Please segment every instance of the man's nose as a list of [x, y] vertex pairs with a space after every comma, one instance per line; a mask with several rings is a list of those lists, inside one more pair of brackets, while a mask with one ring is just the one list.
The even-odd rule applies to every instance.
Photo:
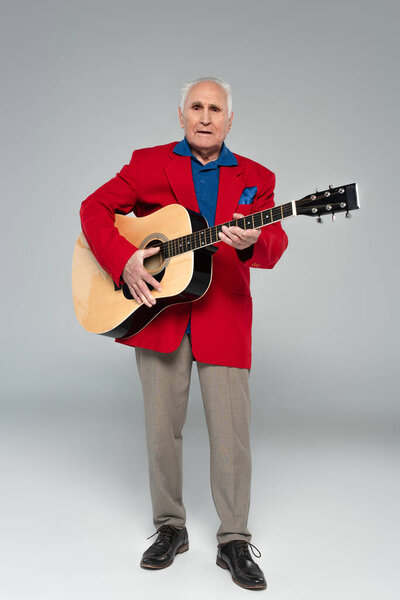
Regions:
[[201, 122], [203, 125], [207, 125], [210, 124], [210, 117], [209, 112], [208, 110], [204, 110], [202, 114]]

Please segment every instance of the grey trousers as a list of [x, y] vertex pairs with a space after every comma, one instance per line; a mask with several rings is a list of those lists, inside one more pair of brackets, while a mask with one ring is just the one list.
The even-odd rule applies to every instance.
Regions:
[[[251, 457], [249, 431], [251, 411], [248, 380], [250, 370], [201, 363], [197, 362], [198, 371], [210, 443], [210, 473], [212, 497], [221, 523], [216, 535], [219, 544], [236, 539], [252, 540], [247, 524], [250, 501], [251, 473]], [[150, 487], [153, 512], [153, 523], [157, 530], [163, 523], [183, 528], [186, 523], [186, 512], [182, 497], [182, 430], [185, 423], [193, 357], [189, 335], [185, 334], [177, 350], [169, 354], [136, 347], [136, 359], [143, 390]]]

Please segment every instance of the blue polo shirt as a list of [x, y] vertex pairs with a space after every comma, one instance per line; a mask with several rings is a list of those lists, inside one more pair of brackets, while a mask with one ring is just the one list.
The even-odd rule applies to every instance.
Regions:
[[[186, 137], [174, 147], [173, 152], [179, 155], [191, 157], [191, 164], [193, 181], [196, 197], [200, 212], [207, 220], [209, 227], [214, 226], [219, 184], [219, 168], [222, 166], [238, 166], [236, 158], [223, 142], [219, 156], [216, 160], [203, 165], [192, 153]], [[185, 333], [190, 333], [190, 319]]]

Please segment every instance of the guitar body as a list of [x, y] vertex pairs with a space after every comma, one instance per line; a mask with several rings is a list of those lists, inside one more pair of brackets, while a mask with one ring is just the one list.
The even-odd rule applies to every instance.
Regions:
[[[174, 304], [195, 301], [205, 294], [211, 282], [212, 274], [212, 254], [217, 248], [213, 246], [183, 253], [165, 259], [159, 252], [144, 261], [144, 267], [161, 283], [162, 291], [152, 289], [152, 293], [156, 300], [156, 304], [150, 308], [142, 304], [138, 304], [132, 297], [126, 283], [121, 289], [117, 289], [112, 279], [99, 264], [91, 251], [85, 236], [81, 233], [75, 245], [72, 267], [72, 289], [74, 308], [79, 322], [87, 331], [115, 338], [127, 338], [139, 332], [163, 310]], [[142, 249], [202, 230], [208, 227], [206, 219], [199, 214], [189, 211], [179, 204], [171, 204], [145, 217], [132, 217], [115, 214], [115, 224], [120, 234], [138, 248]]]

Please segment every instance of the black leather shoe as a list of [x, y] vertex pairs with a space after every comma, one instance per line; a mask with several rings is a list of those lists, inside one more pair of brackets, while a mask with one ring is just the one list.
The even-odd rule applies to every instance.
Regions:
[[179, 528], [169, 525], [163, 525], [157, 530], [158, 536], [156, 540], [144, 553], [140, 562], [140, 566], [144, 568], [159, 569], [170, 566], [173, 562], [176, 554], [185, 552], [189, 549], [188, 538], [188, 534], [186, 528]]
[[261, 555], [260, 551], [248, 541], [238, 539], [222, 544], [218, 544], [217, 558], [216, 563], [222, 568], [231, 570], [232, 580], [238, 585], [247, 589], [265, 589], [267, 586], [265, 578], [262, 571], [252, 558], [249, 551], [249, 545], [254, 555], [253, 547], [259, 552], [259, 558]]

